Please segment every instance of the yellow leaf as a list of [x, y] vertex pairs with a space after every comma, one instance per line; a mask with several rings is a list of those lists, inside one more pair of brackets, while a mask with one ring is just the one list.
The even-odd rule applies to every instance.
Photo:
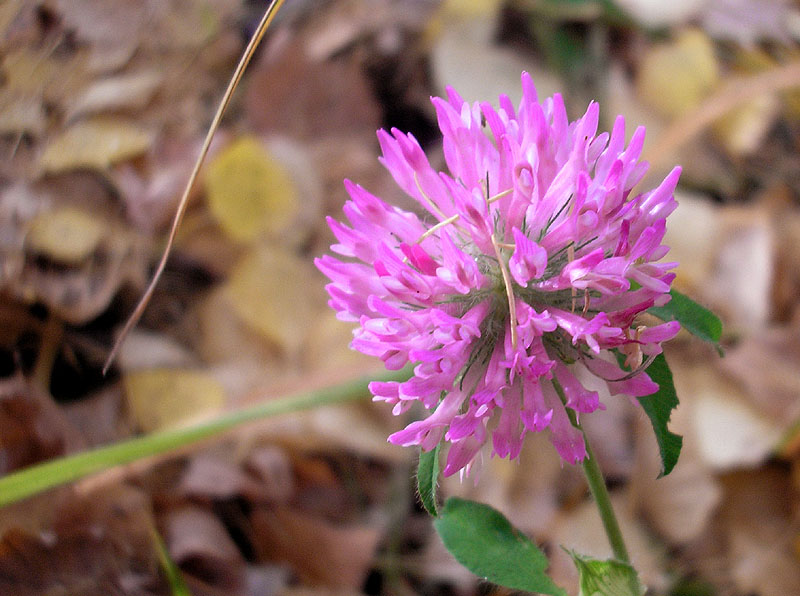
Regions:
[[137, 425], [145, 432], [151, 432], [188, 423], [220, 412], [224, 405], [225, 398], [223, 389], [214, 377], [202, 371], [158, 368], [131, 372], [126, 375], [124, 381], [129, 410]]
[[282, 249], [260, 248], [249, 253], [235, 267], [227, 284], [227, 289], [235, 312], [248, 326], [260, 333], [290, 354], [297, 353], [314, 321], [316, 311], [314, 307], [319, 287], [314, 271], [309, 263]]
[[675, 117], [686, 112], [699, 104], [717, 84], [719, 79], [719, 67], [712, 42], [704, 32], [696, 29], [690, 29], [683, 32], [673, 41], [657, 45], [647, 51], [640, 65], [637, 81], [637, 91], [640, 98], [665, 117]]
[[207, 199], [211, 212], [222, 228], [232, 239], [249, 243], [263, 233], [274, 234], [286, 228], [293, 220], [298, 210], [296, 189], [289, 175], [281, 164], [272, 157], [256, 138], [246, 137], [235, 142], [219, 154], [209, 166], [206, 177]]
[[154, 139], [154, 134], [133, 124], [117, 119], [98, 118], [77, 123], [59, 135], [49, 143], [40, 159], [40, 168], [47, 173], [53, 173], [76, 169], [86, 168], [103, 169], [112, 164], [127, 160], [143, 153], [150, 147]]
[[452, 17], [481, 18], [490, 19], [496, 14], [500, 5], [500, 0], [446, 0], [441, 9], [445, 15]]
[[69, 265], [77, 265], [87, 259], [101, 241], [105, 232], [103, 220], [94, 215], [72, 207], [40, 213], [32, 220], [26, 236], [26, 245], [31, 251], [57, 262]]

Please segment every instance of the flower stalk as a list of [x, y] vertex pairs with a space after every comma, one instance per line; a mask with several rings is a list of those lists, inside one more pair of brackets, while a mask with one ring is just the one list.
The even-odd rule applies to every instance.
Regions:
[[[591, 493], [597, 505], [606, 535], [612, 548], [614, 558], [630, 565], [630, 557], [622, 535], [620, 527], [612, 506], [610, 497], [605, 480], [585, 431], [580, 424], [575, 413], [567, 409], [571, 424], [582, 433], [586, 451], [586, 456], [581, 465]], [[558, 382], [554, 381], [553, 385], [562, 402], [566, 402], [566, 397], [563, 389]]]
[[[624, 541], [620, 527], [612, 506], [609, 493], [603, 475], [591, 446], [584, 431], [584, 439], [587, 455], [581, 465], [592, 495], [597, 505], [604, 528], [613, 552], [614, 558], [622, 562], [630, 564], [630, 557]], [[583, 430], [576, 421], [576, 427]]]

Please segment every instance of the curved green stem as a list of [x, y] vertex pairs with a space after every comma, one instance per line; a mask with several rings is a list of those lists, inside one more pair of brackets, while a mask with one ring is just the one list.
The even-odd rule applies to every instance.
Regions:
[[[585, 432], [578, 422], [575, 412], [569, 408], [565, 408], [572, 424], [583, 434], [587, 456], [581, 464], [592, 495], [597, 505], [604, 528], [615, 558], [624, 563], [630, 564], [630, 557], [623, 539], [622, 533], [611, 503], [610, 496], [603, 475]], [[563, 389], [557, 380], [553, 379], [553, 384], [562, 402], [566, 404], [566, 398]]]
[[[623, 539], [620, 527], [614, 512], [604, 478], [592, 449], [584, 432], [584, 437], [587, 456], [581, 464], [588, 483], [590, 490], [599, 510], [602, 521], [615, 558], [620, 561], [630, 564], [630, 557]], [[575, 421], [576, 427], [583, 431], [579, 424]]]
[[46, 490], [112, 467], [174, 450], [207, 438], [217, 436], [245, 423], [295, 411], [365, 399], [369, 380], [406, 380], [410, 373], [406, 369], [349, 381], [341, 384], [268, 401], [250, 408], [230, 413], [208, 422], [189, 427], [158, 432], [38, 464], [0, 478], [0, 507], [11, 504]]

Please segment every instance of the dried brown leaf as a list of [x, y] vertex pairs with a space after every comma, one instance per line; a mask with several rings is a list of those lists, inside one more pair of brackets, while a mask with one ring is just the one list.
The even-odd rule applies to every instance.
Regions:
[[361, 525], [335, 525], [322, 519], [282, 507], [277, 507], [270, 509], [258, 509], [253, 512], [251, 519], [256, 535], [257, 547], [263, 559], [287, 562], [305, 583], [340, 588], [358, 589], [362, 586], [368, 570], [372, 563], [381, 533], [376, 527]]

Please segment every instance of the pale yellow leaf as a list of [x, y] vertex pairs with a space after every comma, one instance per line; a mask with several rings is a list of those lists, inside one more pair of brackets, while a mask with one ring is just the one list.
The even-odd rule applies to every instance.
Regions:
[[68, 118], [73, 119], [80, 115], [124, 109], [133, 110], [144, 108], [152, 98], [162, 82], [162, 74], [152, 69], [139, 72], [120, 75], [105, 78], [95, 81], [71, 102], [68, 112]]
[[148, 150], [154, 140], [153, 134], [137, 125], [118, 119], [98, 118], [77, 123], [50, 141], [40, 159], [40, 168], [47, 173], [53, 173], [82, 168], [103, 169], [111, 165], [137, 156]]
[[151, 432], [167, 428], [183, 425], [220, 412], [224, 405], [225, 397], [223, 389], [213, 376], [205, 372], [196, 370], [159, 368], [155, 369], [135, 371], [125, 375], [124, 382], [130, 413], [137, 425], [145, 432]]
[[285, 168], [267, 151], [256, 138], [246, 137], [235, 142], [220, 153], [209, 165], [206, 177], [207, 199], [210, 210], [222, 228], [232, 239], [245, 242], [252, 241], [263, 233], [278, 233], [292, 222], [299, 208], [296, 188]]
[[712, 91], [719, 81], [719, 66], [712, 42], [705, 33], [697, 29], [689, 29], [678, 35], [674, 40], [654, 46], [646, 52], [640, 65], [637, 80], [637, 91], [640, 98], [660, 114], [667, 117], [675, 117], [683, 114], [695, 107]]
[[105, 234], [103, 219], [77, 208], [67, 207], [65, 208], [40, 213], [30, 223], [26, 237], [26, 246], [33, 252], [60, 263], [71, 265], [81, 264], [95, 249]]
[[446, 16], [453, 17], [482, 18], [489, 19], [496, 14], [501, 4], [499, 0], [445, 0], [441, 9]]
[[236, 314], [249, 326], [290, 354], [295, 354], [302, 345], [308, 332], [315, 321], [317, 296], [319, 286], [313, 269], [308, 262], [283, 249], [260, 247], [247, 254], [235, 267], [227, 284], [227, 290]]

